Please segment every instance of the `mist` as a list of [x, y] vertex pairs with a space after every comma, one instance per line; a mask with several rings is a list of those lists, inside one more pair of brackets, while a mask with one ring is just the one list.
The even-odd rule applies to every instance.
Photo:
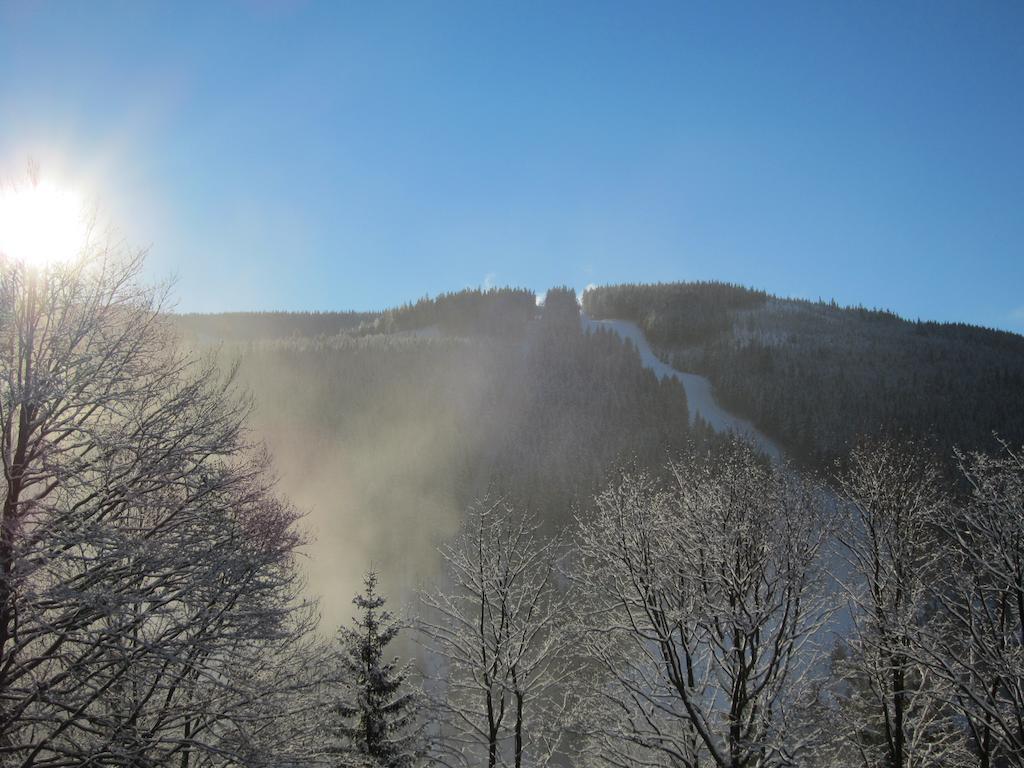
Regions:
[[497, 493], [541, 519], [548, 533], [562, 529], [623, 464], [653, 466], [692, 440], [685, 392], [677, 382], [661, 382], [642, 366], [636, 349], [608, 330], [583, 331], [575, 295], [570, 289], [551, 289], [541, 309], [530, 292], [497, 289], [450, 294], [351, 322], [350, 316], [258, 315], [254, 324], [242, 316], [186, 316], [178, 320], [188, 342], [203, 350], [214, 350], [226, 371], [237, 364], [238, 388], [252, 398], [251, 433], [271, 452], [280, 494], [306, 515], [304, 523], [311, 540], [303, 549], [308, 595], [320, 598], [321, 631], [329, 634], [351, 617], [351, 600], [369, 569], [379, 572], [382, 589], [397, 609], [408, 604], [418, 589], [435, 585], [439, 577], [438, 546], [453, 537], [475, 498]]
[[306, 527], [313, 539], [304, 549], [309, 594], [320, 597], [323, 630], [329, 632], [351, 617], [351, 597], [359, 591], [364, 574], [371, 569], [380, 572], [383, 590], [398, 604], [406, 602], [417, 586], [436, 577], [438, 544], [456, 530], [475, 482], [467, 475], [473, 455], [482, 450], [482, 435], [470, 425], [486, 406], [487, 392], [494, 387], [491, 351], [469, 341], [404, 338], [341, 339], [323, 343], [269, 343], [222, 349], [223, 358], [239, 362], [239, 383], [255, 400], [251, 423], [254, 437], [267, 445], [279, 476], [279, 492], [306, 514]]

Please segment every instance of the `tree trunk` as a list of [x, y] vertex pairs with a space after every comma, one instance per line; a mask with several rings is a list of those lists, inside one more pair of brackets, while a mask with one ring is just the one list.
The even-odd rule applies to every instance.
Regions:
[[[34, 320], [36, 308], [36, 280], [34, 272], [30, 271], [28, 281], [27, 337], [22, 355], [25, 372], [19, 371], [19, 379], [23, 374], [18, 423], [17, 442], [7, 470], [7, 487], [0, 524], [0, 695], [7, 690], [7, 670], [14, 667], [7, 645], [14, 633], [15, 609], [15, 594], [11, 582], [13, 578], [15, 538], [19, 522], [17, 518], [28, 447], [29, 433], [35, 410], [30, 403], [33, 392], [33, 372]], [[0, 711], [0, 745], [7, 742], [6, 716]], [[8, 441], [10, 437], [9, 428], [14, 425], [8, 424]]]
[[497, 761], [497, 742], [498, 730], [494, 718], [494, 712], [493, 699], [490, 693], [488, 693], [486, 702], [488, 721], [488, 768], [495, 768]]
[[523, 743], [523, 720], [524, 698], [522, 692], [516, 691], [516, 713], [515, 736], [515, 768], [521, 768], [522, 763]]
[[896, 659], [892, 675], [893, 680], [894, 730], [894, 753], [892, 757], [893, 768], [903, 768], [905, 761], [905, 734], [904, 730], [905, 710], [904, 700], [905, 696], [903, 663], [902, 659]]

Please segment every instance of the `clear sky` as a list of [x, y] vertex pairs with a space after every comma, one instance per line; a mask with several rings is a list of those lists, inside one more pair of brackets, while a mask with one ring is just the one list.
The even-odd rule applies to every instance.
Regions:
[[371, 309], [471, 285], [510, 284], [543, 290], [551, 285], [718, 278], [790, 295], [888, 307], [910, 317], [964, 321], [1024, 331], [1024, 2], [601, 3], [509, 2], [0, 2], [0, 171], [6, 179], [21, 174], [28, 157], [94, 196], [130, 243], [150, 246], [153, 277], [177, 274], [180, 310]]

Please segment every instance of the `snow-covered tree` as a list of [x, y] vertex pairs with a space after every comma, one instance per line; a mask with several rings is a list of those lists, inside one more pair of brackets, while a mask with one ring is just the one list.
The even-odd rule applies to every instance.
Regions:
[[927, 634], [937, 626], [933, 600], [935, 589], [951, 564], [941, 537], [941, 522], [950, 502], [944, 495], [938, 472], [913, 445], [888, 441], [857, 446], [849, 456], [847, 469], [836, 479], [845, 520], [838, 536], [840, 557], [845, 561], [842, 580], [852, 625], [834, 663], [839, 695], [836, 761], [870, 768], [881, 764], [893, 768], [927, 768], [962, 764], [966, 757], [963, 733], [956, 721], [949, 684], [920, 653]]
[[584, 655], [592, 664], [583, 679], [591, 693], [575, 727], [589, 740], [589, 762], [624, 767], [633, 765], [738, 768], [794, 765], [817, 744], [808, 712], [813, 702], [822, 631], [829, 614], [820, 556], [828, 534], [826, 509], [818, 491], [785, 469], [772, 467], [739, 442], [713, 463], [694, 456], [671, 466], [672, 481], [666, 485], [643, 474], [630, 474], [598, 497], [596, 513], [580, 516], [577, 560], [572, 569], [580, 597], [578, 608]]
[[484, 500], [471, 507], [459, 536], [441, 550], [445, 566], [443, 587], [421, 596], [425, 611], [419, 626], [432, 676], [429, 680], [433, 711], [440, 727], [433, 756], [444, 764], [503, 766], [547, 765], [558, 743], [565, 704], [565, 690], [575, 663], [567, 636], [567, 584], [560, 584], [556, 567], [560, 551], [560, 540], [542, 537], [538, 523], [503, 500]]
[[313, 616], [300, 599], [301, 579], [293, 556], [301, 541], [295, 510], [275, 496], [267, 456], [246, 437], [247, 404], [215, 362], [198, 359], [180, 347], [163, 310], [164, 292], [139, 285], [142, 256], [90, 245], [77, 259], [41, 268], [0, 256], [0, 459], [4, 475], [0, 529], [0, 763], [5, 766], [174, 765], [184, 768], [227, 763], [258, 764], [290, 750], [290, 744], [268, 744], [259, 738], [268, 722], [302, 704], [288, 697], [291, 681], [273, 667], [274, 654], [296, 648], [308, 631]]
[[342, 697], [334, 706], [338, 721], [333, 728], [340, 741], [333, 751], [340, 754], [340, 766], [366, 766], [374, 768], [407, 768], [415, 763], [422, 749], [421, 726], [419, 719], [420, 698], [409, 682], [410, 665], [400, 665], [398, 659], [386, 660], [386, 648], [399, 635], [400, 625], [385, 607], [386, 599], [377, 592], [377, 574], [371, 571], [364, 578], [364, 591], [352, 600], [359, 610], [352, 627], [343, 627], [340, 632]]
[[964, 504], [946, 506], [943, 529], [946, 545], [931, 591], [939, 608], [938, 616], [926, 627], [919, 659], [942, 678], [952, 693], [951, 701], [964, 718], [979, 767], [988, 768], [1001, 765], [1024, 766], [1024, 454], [1005, 445], [997, 455], [959, 454], [960, 466], [970, 492]]

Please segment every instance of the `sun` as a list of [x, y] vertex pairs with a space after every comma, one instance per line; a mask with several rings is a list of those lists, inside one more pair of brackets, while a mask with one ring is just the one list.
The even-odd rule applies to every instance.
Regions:
[[78, 255], [86, 243], [88, 227], [82, 199], [73, 190], [46, 179], [40, 179], [31, 183], [15, 187], [0, 187], [0, 254], [34, 267], [45, 268], [73, 258]]

